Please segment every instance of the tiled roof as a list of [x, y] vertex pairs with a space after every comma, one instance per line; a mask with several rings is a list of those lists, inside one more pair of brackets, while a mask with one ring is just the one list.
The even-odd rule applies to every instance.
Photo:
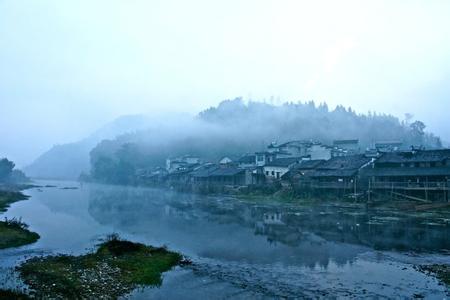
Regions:
[[246, 170], [233, 167], [228, 167], [224, 168], [219, 168], [214, 170], [214, 171], [209, 175], [213, 177], [220, 176], [234, 176], [242, 172], [246, 172], [244, 171]]
[[364, 170], [363, 174], [370, 177], [375, 176], [375, 177], [379, 176], [388, 177], [403, 177], [426, 176], [450, 176], [450, 167], [421, 168], [414, 168], [404, 167], [402, 168], [368, 168]]
[[450, 159], [450, 149], [444, 149], [440, 150], [424, 150], [401, 152], [396, 152], [384, 153], [375, 163], [397, 163], [420, 162], [438, 162], [442, 161], [446, 159]]
[[249, 164], [254, 163], [255, 163], [255, 159], [256, 161], [255, 155], [246, 155], [239, 158], [238, 162], [241, 163]]
[[367, 156], [360, 154], [362, 155], [354, 155], [338, 157], [334, 157], [320, 165], [319, 169], [324, 170], [332, 170], [330, 169], [336, 170], [341, 169], [339, 170], [345, 169], [350, 170], [354, 169], [358, 169], [360, 168], [371, 161], [371, 158], [365, 157]]
[[266, 166], [277, 167], [288, 167], [301, 161], [301, 158], [299, 157], [290, 157], [288, 158], [282, 158], [276, 159], [273, 161], [267, 164]]

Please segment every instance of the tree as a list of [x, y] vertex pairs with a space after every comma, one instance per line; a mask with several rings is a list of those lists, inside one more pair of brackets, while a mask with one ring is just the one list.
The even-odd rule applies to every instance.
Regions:
[[15, 164], [11, 161], [6, 158], [4, 158], [0, 160], [0, 181], [4, 181], [9, 178], [15, 166]]
[[422, 136], [426, 133], [424, 131], [426, 127], [426, 126], [423, 122], [419, 121], [414, 121], [410, 126], [410, 127], [412, 131], [415, 136]]

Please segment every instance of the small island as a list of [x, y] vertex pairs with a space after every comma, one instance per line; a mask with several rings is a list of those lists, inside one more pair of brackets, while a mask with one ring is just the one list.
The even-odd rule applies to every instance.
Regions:
[[[6, 212], [6, 211], [11, 204], [15, 202], [28, 199], [29, 197], [23, 194], [21, 190], [31, 187], [29, 183], [29, 179], [19, 170], [14, 169], [15, 165], [13, 162], [5, 158], [0, 160], [0, 213]], [[21, 246], [36, 242], [39, 238], [38, 234], [28, 230], [28, 225], [22, 222], [21, 218], [13, 218], [11, 219], [5, 218], [4, 221], [0, 221], [0, 249], [2, 249]]]
[[5, 220], [0, 222], [0, 249], [3, 249], [13, 247], [17, 247], [33, 243], [37, 241], [41, 237], [36, 233], [28, 230], [28, 225], [22, 222], [21, 219], [15, 219], [17, 218], [9, 219], [5, 218]]
[[111, 235], [102, 243], [98, 247], [96, 252], [78, 256], [63, 255], [32, 258], [16, 268], [24, 282], [29, 285], [37, 298], [98, 298], [103, 297], [115, 299], [130, 292], [138, 286], [160, 285], [162, 281], [162, 273], [176, 266], [184, 263], [182, 255], [169, 251], [163, 247], [153, 247], [120, 239], [117, 235]]

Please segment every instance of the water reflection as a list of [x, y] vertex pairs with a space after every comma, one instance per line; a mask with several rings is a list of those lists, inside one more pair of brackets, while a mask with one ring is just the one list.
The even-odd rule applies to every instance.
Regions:
[[[449, 262], [448, 256], [429, 253], [449, 249], [449, 218], [445, 214], [431, 222], [429, 216], [409, 216], [386, 212], [377, 214], [336, 207], [300, 207], [251, 204], [227, 197], [204, 197], [153, 189], [96, 185], [86, 185], [77, 190], [63, 190], [59, 188], [46, 188], [26, 191], [31, 195], [31, 200], [14, 203], [7, 213], [7, 217], [20, 216], [42, 237], [37, 243], [21, 248], [0, 251], [0, 279], [3, 285], [8, 285], [6, 278], [13, 278], [7, 272], [26, 256], [56, 253], [83, 253], [97, 243], [99, 238], [114, 231], [127, 238], [153, 245], [166, 245], [190, 257], [194, 262], [193, 267], [175, 270], [166, 274], [163, 285], [157, 289], [144, 289], [143, 294], [132, 294], [136, 298], [193, 298], [222, 299], [226, 298], [335, 297], [410, 297], [415, 293], [430, 297], [444, 298], [446, 290], [433, 279], [413, 269], [413, 264]], [[381, 251], [373, 249], [400, 250], [405, 252]]]
[[350, 264], [357, 255], [366, 251], [370, 248], [383, 250], [422, 251], [441, 251], [450, 248], [450, 230], [449, 221], [443, 217], [431, 224], [426, 216], [408, 216], [385, 212], [376, 214], [335, 207], [318, 206], [311, 208], [251, 204], [229, 198], [219, 197], [205, 197], [148, 189], [101, 188], [90, 190], [88, 212], [101, 224], [112, 225], [119, 230], [134, 233], [138, 232], [158, 241], [162, 241], [197, 256], [230, 260], [264, 263], [277, 262], [314, 267], [318, 265], [326, 268], [332, 260], [338, 265]]

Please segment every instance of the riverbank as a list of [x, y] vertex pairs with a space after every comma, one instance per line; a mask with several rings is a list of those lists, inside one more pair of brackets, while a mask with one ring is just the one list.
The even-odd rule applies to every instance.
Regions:
[[37, 233], [28, 230], [28, 225], [22, 222], [21, 219], [6, 219], [5, 217], [5, 221], [0, 221], [0, 249], [23, 246], [29, 244], [36, 242], [40, 237]]
[[[28, 230], [28, 226], [19, 219], [14, 218], [10, 219], [6, 219], [0, 222], [0, 249], [22, 246], [36, 242], [41, 237], [36, 233]], [[31, 187], [30, 185], [2, 185], [0, 192], [0, 213], [6, 212], [11, 204], [20, 201], [29, 199], [29, 197], [21, 192], [21, 190]]]
[[157, 248], [138, 243], [122, 240], [114, 235], [99, 245], [96, 252], [78, 256], [72, 256], [64, 255], [32, 258], [21, 265], [17, 268], [21, 278], [30, 286], [37, 298], [100, 298], [115, 299], [130, 292], [138, 286], [160, 285], [162, 281], [162, 273], [171, 269], [175, 266], [184, 263], [181, 254], [169, 251], [165, 248]]
[[422, 272], [428, 275], [435, 276], [438, 280], [447, 285], [447, 286], [450, 290], [450, 265], [448, 264], [435, 264], [431, 265], [426, 265], [418, 266], [417, 269]]
[[8, 190], [4, 189], [6, 190], [0, 190], [0, 213], [6, 212], [7, 209], [12, 203], [23, 200], [27, 200], [29, 197], [25, 195], [21, 192], [16, 190]]
[[18, 291], [10, 290], [0, 289], [0, 300], [26, 300], [31, 299], [29, 296], [22, 293]]

